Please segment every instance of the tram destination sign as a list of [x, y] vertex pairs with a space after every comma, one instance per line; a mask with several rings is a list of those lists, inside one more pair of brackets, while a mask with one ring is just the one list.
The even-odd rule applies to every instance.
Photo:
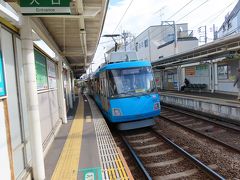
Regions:
[[49, 15], [54, 14], [52, 15], [59, 14], [70, 14], [70, 1], [72, 0], [20, 0], [20, 5], [22, 14], [25, 15], [42, 15], [47, 14]]

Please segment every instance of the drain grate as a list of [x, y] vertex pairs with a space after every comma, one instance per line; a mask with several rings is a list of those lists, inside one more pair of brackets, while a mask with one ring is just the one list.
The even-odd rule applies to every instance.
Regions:
[[87, 97], [89, 102], [92, 113], [92, 117], [95, 129], [97, 141], [98, 151], [99, 154], [102, 171], [102, 175], [103, 179], [110, 180], [114, 179], [123, 180], [127, 180], [129, 179], [125, 169], [122, 162], [119, 154], [117, 150], [117, 146], [109, 129], [106, 123], [99, 110], [96, 106], [91, 98]]

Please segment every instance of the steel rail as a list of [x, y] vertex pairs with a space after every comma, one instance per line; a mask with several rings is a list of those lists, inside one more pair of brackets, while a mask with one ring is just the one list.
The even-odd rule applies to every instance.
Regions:
[[152, 129], [152, 132], [156, 134], [159, 137], [157, 138], [161, 138], [166, 142], [171, 145], [175, 149], [182, 154], [187, 158], [191, 160], [195, 165], [203, 171], [207, 173], [211, 178], [215, 179], [224, 180], [225, 178], [216, 172], [212, 169], [210, 168], [199, 160], [193, 156], [176, 144], [169, 139], [165, 136], [159, 133]]
[[165, 120], [170, 122], [176, 125], [186, 129], [191, 132], [195, 133], [205, 138], [207, 138], [211, 140], [216, 142], [216, 143], [220, 144], [225, 147], [230, 149], [238, 153], [240, 153], [240, 149], [238, 149], [234, 147], [233, 146], [226, 143], [216, 138], [212, 137], [208, 135], [195, 130], [190, 128], [190, 127], [185, 126], [180, 123], [170, 119], [170, 118], [165, 117], [160, 115], [160, 118], [165, 119]]
[[224, 117], [223, 117], [216, 115], [211, 114], [204, 112], [198, 111], [194, 109], [190, 109], [185, 107], [180, 106], [166, 103], [161, 102], [161, 106], [164, 107], [164, 106], [167, 107], [175, 108], [176, 110], [176, 108], [182, 110], [182, 111], [186, 111], [190, 113], [197, 115], [195, 116], [200, 116], [210, 119], [210, 118], [212, 119], [216, 119], [221, 122], [227, 123], [227, 124], [236, 126], [240, 126], [240, 122], [236, 120]]
[[138, 156], [136, 152], [135, 151], [128, 142], [126, 138], [122, 135], [120, 135], [124, 142], [128, 148], [131, 154], [134, 158], [136, 162], [140, 168], [144, 175], [148, 180], [152, 180], [151, 176], [149, 174], [144, 166], [142, 161], [141, 160]]
[[[169, 109], [176, 112], [181, 113], [186, 115], [191, 116], [195, 118], [199, 119], [203, 121], [209, 122], [216, 125], [221, 126], [228, 129], [235, 131], [240, 132], [240, 128], [234, 127], [232, 125], [236, 126], [235, 124], [231, 124], [231, 123], [220, 120], [220, 122], [217, 122], [209, 119], [209, 118], [206, 113], [206, 116], [198, 114], [194, 114], [193, 112], [190, 112], [186, 110], [182, 110], [176, 109], [178, 107], [171, 107], [164, 105], [162, 105], [162, 108]], [[213, 119], [218, 119], [216, 118], [215, 118]], [[225, 124], [222, 123], [227, 123]]]

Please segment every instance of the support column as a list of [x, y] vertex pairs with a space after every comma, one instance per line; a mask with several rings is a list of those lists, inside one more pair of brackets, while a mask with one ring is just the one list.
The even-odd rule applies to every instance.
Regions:
[[181, 89], [181, 81], [182, 83], [181, 76], [181, 68], [179, 65], [177, 68], [177, 76], [178, 84], [177, 82], [178, 87], [178, 91], [182, 90]]
[[214, 93], [214, 79], [215, 81], [214, 76], [214, 72], [213, 67], [214, 69], [212, 60], [211, 59], [210, 64], [209, 68], [210, 66], [209, 70], [210, 78], [209, 77], [210, 84], [209, 82], [211, 92]]
[[74, 103], [76, 101], [75, 92], [75, 86], [74, 79], [75, 81], [73, 72], [71, 73], [72, 75], [72, 85], [73, 99]]
[[71, 86], [72, 82], [71, 81], [70, 70], [67, 70], [67, 78], [68, 82], [67, 86], [69, 99], [69, 104], [71, 110], [73, 107], [72, 91], [72, 84]]
[[27, 97], [27, 102], [28, 106], [27, 108], [29, 119], [30, 138], [31, 146], [32, 160], [33, 176], [35, 180], [44, 180], [45, 178], [44, 158], [43, 153], [41, 133], [41, 128], [39, 110], [38, 98], [37, 89], [36, 75], [35, 64], [34, 52], [32, 34], [31, 19], [28, 17], [23, 17], [22, 20], [21, 36], [22, 42], [22, 49], [23, 61], [25, 81], [25, 85], [28, 96]]
[[214, 89], [215, 91], [219, 89], [218, 86], [218, 71], [217, 67], [218, 69], [218, 64], [216, 63], [214, 63], [214, 82], [215, 80], [214, 85]]
[[58, 94], [59, 106], [60, 118], [61, 118], [63, 123], [65, 124], [67, 123], [67, 119], [66, 106], [64, 95], [63, 78], [62, 70], [63, 72], [62, 60], [59, 60], [58, 63]]

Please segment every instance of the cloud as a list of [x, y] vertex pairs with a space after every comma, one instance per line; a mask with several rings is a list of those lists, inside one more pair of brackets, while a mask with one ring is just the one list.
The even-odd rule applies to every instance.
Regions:
[[[127, 8], [131, 0], [113, 0], [113, 2], [109, 4], [109, 6], [103, 32], [102, 34], [120, 33], [124, 30], [129, 31], [135, 35], [139, 34], [150, 26], [153, 25], [159, 25], [164, 20], [174, 20], [178, 23], [188, 23], [190, 31], [192, 29], [196, 33], [199, 26], [207, 25], [209, 30], [214, 23], [219, 27], [224, 20], [224, 18], [227, 12], [231, 11], [237, 2], [237, 0], [231, 0], [233, 1], [225, 0], [192, 0], [191, 4], [190, 2], [191, 0], [146, 0], [133, 0], [131, 5], [123, 19], [121, 23], [115, 32], [114, 31], [120, 20]], [[112, 40], [109, 38], [101, 38], [94, 60], [93, 69], [96, 69], [104, 60], [104, 52], [110, 48], [114, 46], [114, 42], [104, 43]], [[168, 19], [182, 7], [188, 3], [190, 4], [185, 7], [185, 8], [170, 19]], [[196, 10], [186, 16], [189, 12], [196, 8]], [[208, 1], [199, 8], [198, 8], [204, 1]], [[221, 14], [216, 14], [221, 10], [222, 10]], [[202, 22], [205, 18], [207, 21]], [[210, 33], [209, 37], [213, 36]], [[217, 15], [214, 19], [213, 17]], [[185, 18], [181, 17], [187, 16]]]

